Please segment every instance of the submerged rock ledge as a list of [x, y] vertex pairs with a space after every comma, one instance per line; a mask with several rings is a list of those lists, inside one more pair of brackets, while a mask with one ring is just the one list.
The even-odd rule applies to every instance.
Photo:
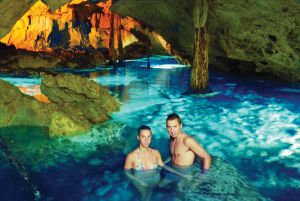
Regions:
[[81, 76], [73, 75], [59, 75], [55, 76], [49, 75], [45, 75], [42, 81], [41, 89], [44, 94], [47, 95], [51, 103], [48, 104], [39, 102], [32, 97], [24, 94], [16, 87], [0, 79], [0, 127], [17, 126], [36, 126], [43, 127], [48, 130], [49, 136], [67, 135], [80, 133], [88, 130], [95, 124], [101, 123], [109, 119], [109, 113], [115, 111], [119, 110], [120, 104], [113, 96], [109, 94], [108, 90], [101, 86], [97, 83]]

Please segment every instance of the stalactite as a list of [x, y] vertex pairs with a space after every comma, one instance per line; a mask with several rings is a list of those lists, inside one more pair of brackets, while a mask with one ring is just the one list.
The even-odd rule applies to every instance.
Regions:
[[114, 23], [115, 14], [111, 13], [110, 26], [110, 31], [109, 44], [110, 60], [112, 61], [110, 61], [115, 67], [116, 54], [114, 48], [114, 27], [115, 21]]
[[121, 17], [118, 16], [118, 57], [119, 63], [118, 61], [119, 66], [124, 66], [125, 64], [124, 57], [124, 53], [122, 39], [122, 32]]
[[194, 0], [194, 6], [193, 15], [195, 31], [194, 55], [194, 59], [193, 61], [191, 74], [190, 85], [190, 91], [194, 93], [206, 93], [208, 85], [208, 78], [209, 74], [208, 69], [208, 41], [209, 43], [207, 32], [205, 26], [207, 18], [208, 12], [208, 7], [207, 0]]
[[191, 80], [190, 85], [192, 92], [197, 93], [205, 93], [208, 83], [208, 36], [205, 27], [200, 28], [196, 29], [195, 34], [195, 44], [196, 44], [193, 63], [191, 75]]

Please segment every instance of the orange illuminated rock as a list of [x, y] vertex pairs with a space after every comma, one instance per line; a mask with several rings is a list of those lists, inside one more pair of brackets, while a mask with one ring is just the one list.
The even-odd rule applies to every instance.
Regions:
[[67, 49], [79, 46], [83, 48], [92, 48], [96, 49], [100, 48], [113, 49], [118, 54], [119, 48], [127, 46], [139, 40], [131, 33], [131, 29], [141, 29], [141, 24], [132, 18], [127, 17], [121, 18], [119, 15], [111, 13], [110, 8], [112, 5], [112, 0], [102, 1], [96, 4], [83, 0], [74, 0], [69, 3], [61, 7], [52, 13], [48, 6], [41, 1], [37, 1], [14, 26], [10, 33], [0, 40], [8, 45], [13, 44], [19, 49], [21, 48], [33, 51], [51, 51], [55, 48], [63, 48]]
[[51, 103], [51, 102], [46, 95], [42, 94], [40, 88], [40, 86], [38, 85], [34, 86], [31, 86], [27, 87], [21, 86], [17, 86], [20, 91], [25, 94], [29, 95], [33, 97], [40, 102], [47, 103], [47, 104]]
[[18, 88], [22, 93], [27, 94], [28, 92], [27, 88], [22, 86], [18, 86]]
[[13, 44], [18, 48], [23, 48], [29, 50], [39, 50], [44, 49], [49, 46], [48, 37], [52, 30], [53, 25], [53, 21], [51, 17], [49, 7], [40, 1], [36, 2], [25, 14], [15, 25], [10, 33], [8, 33], [5, 37], [0, 40], [8, 45]]
[[47, 96], [41, 93], [34, 96], [34, 98], [40, 102], [47, 103], [47, 104], [51, 103], [51, 102]]

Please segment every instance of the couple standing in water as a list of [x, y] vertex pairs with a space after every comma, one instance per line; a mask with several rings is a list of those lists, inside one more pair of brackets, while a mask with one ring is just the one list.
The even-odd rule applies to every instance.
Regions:
[[[190, 178], [192, 173], [193, 163], [197, 155], [203, 162], [202, 172], [203, 173], [207, 173], [210, 167], [211, 161], [211, 157], [193, 138], [182, 131], [182, 123], [180, 117], [174, 113], [167, 116], [166, 125], [170, 138], [170, 148], [172, 165], [170, 167], [165, 165], [162, 159], [160, 152], [157, 150], [150, 148], [152, 133], [150, 127], [146, 126], [141, 126], [138, 130], [138, 136], [139, 146], [127, 155], [124, 168], [125, 170], [125, 174], [130, 178], [134, 185], [140, 192], [143, 200], [150, 200], [152, 189], [157, 186], [164, 187], [176, 182], [182, 178]], [[167, 172], [161, 180], [159, 168], [164, 168]]]

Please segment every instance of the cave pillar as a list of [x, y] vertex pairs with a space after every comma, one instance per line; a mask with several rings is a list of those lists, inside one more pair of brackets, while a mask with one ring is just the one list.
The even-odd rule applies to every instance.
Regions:
[[195, 35], [193, 61], [191, 69], [190, 86], [190, 91], [193, 93], [200, 93], [202, 94], [207, 92], [209, 74], [208, 67], [208, 45], [209, 41], [207, 32], [205, 26], [207, 18], [208, 12], [208, 5], [207, 0], [194, 0], [193, 15]]

